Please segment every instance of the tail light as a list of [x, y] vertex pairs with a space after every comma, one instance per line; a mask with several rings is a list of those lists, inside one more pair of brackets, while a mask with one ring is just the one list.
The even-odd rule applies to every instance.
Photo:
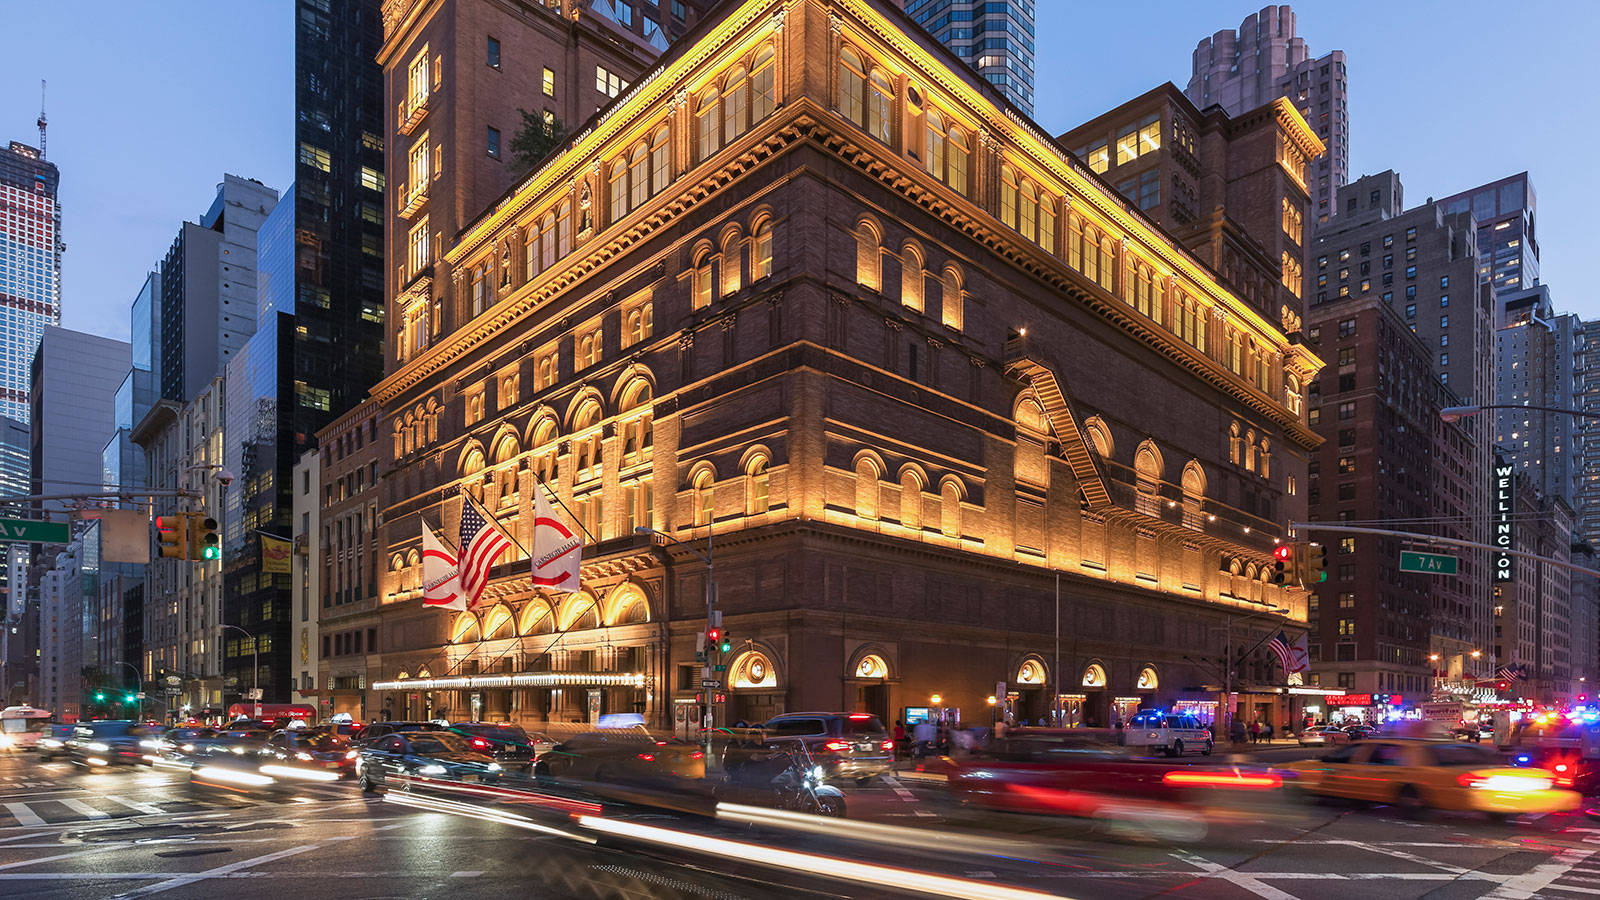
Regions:
[[847, 742], [838, 740], [830, 740], [823, 744], [823, 749], [832, 752], [843, 752], [849, 750], [851, 745]]
[[637, 758], [644, 761], [654, 761], [656, 757], [654, 754], [646, 753], [637, 754]]
[[1554, 771], [1557, 773], [1568, 773], [1571, 767], [1565, 763], [1559, 763], [1554, 766]]
[[1458, 784], [1468, 788], [1509, 793], [1521, 793], [1548, 790], [1553, 786], [1553, 779], [1523, 774], [1498, 774], [1478, 772], [1468, 772], [1457, 777]]
[[1281, 777], [1273, 773], [1244, 773], [1222, 772], [1215, 773], [1170, 771], [1164, 774], [1162, 780], [1164, 785], [1178, 787], [1199, 787], [1253, 790], [1267, 790], [1281, 787]]
[[695, 751], [690, 754], [690, 758], [696, 760], [703, 759], [704, 755], [703, 751]]
[[882, 744], [882, 749], [885, 751], [892, 751], [894, 748], [894, 742], [891, 740], [885, 740]]
[[475, 750], [486, 750], [491, 746], [487, 740], [480, 738], [473, 738], [470, 743], [472, 748]]

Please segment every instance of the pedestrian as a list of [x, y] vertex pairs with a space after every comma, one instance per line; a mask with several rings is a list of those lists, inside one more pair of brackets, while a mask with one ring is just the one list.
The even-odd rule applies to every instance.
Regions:
[[913, 733], [915, 744], [915, 755], [920, 758], [926, 755], [936, 741], [937, 733], [934, 725], [930, 718], [924, 718], [914, 725]]
[[1250, 743], [1260, 743], [1261, 731], [1261, 724], [1259, 720], [1252, 720], [1249, 727], [1250, 737]]
[[902, 720], [897, 719], [894, 724], [893, 738], [896, 757], [906, 755], [906, 741], [907, 737], [905, 728]]
[[1231, 742], [1235, 745], [1241, 745], [1245, 743], [1247, 738], [1247, 731], [1245, 725], [1241, 720], [1235, 718], [1231, 720], [1229, 727], [1229, 737]]
[[1264, 741], [1269, 743], [1272, 741], [1274, 734], [1274, 728], [1270, 721], [1263, 724], [1263, 733]]

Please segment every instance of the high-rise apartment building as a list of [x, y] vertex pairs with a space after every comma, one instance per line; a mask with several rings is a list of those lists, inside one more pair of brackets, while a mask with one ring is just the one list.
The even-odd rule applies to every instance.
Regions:
[[[1496, 385], [1495, 404], [1573, 410], [1581, 407], [1581, 380], [1578, 367], [1584, 359], [1582, 325], [1575, 314], [1556, 314], [1546, 284], [1522, 290], [1509, 289], [1497, 292], [1495, 341]], [[1570, 414], [1532, 408], [1494, 410], [1495, 444], [1502, 456], [1545, 497], [1559, 498], [1571, 506], [1577, 496], [1583, 468], [1583, 422]]]
[[1447, 214], [1471, 212], [1478, 225], [1479, 276], [1481, 280], [1491, 282], [1499, 293], [1529, 289], [1538, 282], [1540, 273], [1539, 248], [1536, 231], [1537, 206], [1536, 195], [1528, 173], [1522, 172], [1437, 201]]
[[1033, 116], [1035, 41], [1035, 2], [1030, 0], [896, 0], [909, 17], [927, 30], [958, 57], [999, 89], [1003, 96], [1029, 116]]
[[1173, 84], [1166, 83], [1057, 137], [1094, 171], [1106, 178], [1122, 196], [1175, 237], [1268, 319], [1296, 331], [1304, 310], [1306, 248], [1309, 244], [1310, 197], [1306, 189], [1309, 166], [1325, 149], [1293, 105], [1279, 97], [1235, 117], [1215, 108], [1199, 111]]
[[45, 327], [60, 324], [61, 261], [65, 246], [61, 236], [61, 208], [58, 195], [59, 171], [37, 148], [13, 141], [0, 152], [0, 414], [27, 424], [31, 413], [29, 393], [31, 365]]
[[1315, 163], [1309, 186], [1318, 223], [1341, 212], [1335, 207], [1336, 193], [1348, 180], [1349, 129], [1345, 52], [1337, 49], [1314, 59], [1304, 38], [1296, 36], [1296, 16], [1288, 5], [1270, 5], [1245, 18], [1237, 30], [1221, 30], [1199, 42], [1192, 56], [1192, 73], [1186, 89], [1187, 97], [1202, 109], [1216, 104], [1235, 117], [1279, 97], [1287, 97], [1310, 123], [1329, 151]]
[[1576, 367], [1580, 375], [1578, 389], [1579, 408], [1592, 415], [1581, 420], [1582, 438], [1579, 449], [1581, 461], [1575, 508], [1577, 516], [1576, 537], [1592, 547], [1600, 547], [1600, 367], [1600, 353], [1600, 319], [1581, 324], [1581, 357]]
[[[130, 367], [131, 347], [125, 342], [48, 325], [39, 343], [32, 366], [30, 445], [32, 493], [53, 495], [95, 492], [103, 483], [103, 451], [108, 437], [115, 431], [115, 396]], [[34, 506], [47, 510], [72, 508], [71, 502], [47, 501]]]

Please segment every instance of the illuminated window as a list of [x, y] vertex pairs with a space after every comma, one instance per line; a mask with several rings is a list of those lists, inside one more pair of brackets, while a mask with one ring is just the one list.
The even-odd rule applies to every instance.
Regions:
[[424, 105], [429, 97], [430, 86], [428, 56], [428, 48], [425, 44], [418, 54], [413, 58], [408, 69], [407, 85], [408, 117], [410, 112]]
[[961, 289], [961, 272], [953, 264], [945, 267], [944, 276], [939, 281], [941, 319], [946, 325], [959, 331], [966, 323], [965, 299]]
[[575, 368], [582, 369], [590, 367], [600, 362], [602, 351], [602, 328], [599, 323], [595, 323], [588, 329], [583, 331], [577, 341], [577, 353], [575, 359]]
[[428, 229], [429, 221], [427, 216], [423, 216], [410, 230], [408, 236], [408, 261], [410, 274], [414, 277], [432, 263], [431, 252], [430, 234]]
[[695, 525], [706, 525], [712, 523], [714, 512], [714, 503], [713, 488], [715, 477], [710, 469], [702, 469], [695, 477], [693, 484]]
[[901, 302], [906, 307], [922, 313], [924, 306], [923, 290], [925, 277], [921, 252], [915, 245], [907, 243], [904, 248], [902, 254], [901, 285]]
[[874, 68], [870, 74], [869, 94], [867, 100], [868, 107], [867, 111], [868, 117], [867, 129], [870, 134], [888, 144], [891, 140], [892, 105], [895, 94], [888, 75], [882, 69]]
[[652, 138], [650, 151], [651, 161], [651, 194], [658, 193], [666, 187], [671, 178], [670, 161], [670, 145], [668, 141], [668, 129], [663, 125]]
[[723, 135], [723, 142], [727, 144], [743, 133], [748, 126], [748, 82], [746, 70], [742, 66], [736, 68], [726, 77], [721, 96], [721, 112]]
[[535, 369], [535, 389], [541, 391], [555, 385], [559, 374], [559, 364], [558, 349], [554, 344], [540, 351], [536, 358]]
[[880, 236], [876, 228], [869, 220], [861, 220], [856, 229], [857, 259], [857, 282], [873, 290], [879, 290], [881, 282]]
[[866, 85], [865, 68], [860, 57], [853, 49], [847, 47], [841, 50], [839, 79], [840, 85], [839, 111], [848, 119], [860, 127], [866, 128], [866, 107], [865, 103]]
[[427, 133], [424, 133], [412, 148], [409, 154], [407, 197], [408, 203], [412, 198], [425, 194], [432, 169], [430, 147]]
[[772, 267], [772, 227], [770, 219], [763, 219], [756, 227], [752, 235], [750, 245], [750, 266], [751, 278], [753, 282], [770, 276]]
[[1109, 146], [1106, 141], [1098, 141], [1080, 151], [1080, 155], [1091, 170], [1098, 174], [1104, 174], [1110, 167], [1110, 155]]
[[477, 267], [472, 272], [470, 285], [471, 305], [471, 315], [476, 316], [482, 313], [486, 305], [488, 285], [483, 267]]
[[542, 91], [545, 96], [550, 97], [556, 96], [554, 92], [555, 84], [554, 73], [552, 69], [544, 66], [542, 74]]
[[643, 205], [650, 195], [649, 166], [649, 150], [645, 144], [641, 144], [634, 149], [629, 167], [630, 192], [629, 197], [630, 208], [636, 209]]
[[758, 514], [767, 512], [769, 508], [769, 486], [768, 459], [762, 455], [757, 455], [750, 460], [747, 467], [747, 514]]
[[751, 91], [750, 114], [752, 124], [759, 122], [771, 114], [775, 107], [775, 55], [772, 47], [766, 46], [757, 54], [753, 67], [753, 73], [751, 77]]
[[855, 465], [856, 497], [855, 511], [857, 516], [864, 519], [876, 519], [878, 515], [878, 506], [880, 487], [880, 472], [874, 460], [868, 456], [862, 456]]
[[719, 92], [714, 88], [710, 88], [701, 94], [696, 111], [697, 157], [700, 162], [708, 159], [720, 149], [720, 139], [721, 133], [718, 127], [717, 112], [719, 104]]
[[692, 308], [697, 310], [709, 306], [712, 300], [712, 253], [707, 249], [702, 249], [697, 256], [692, 271]]
[[651, 295], [647, 290], [641, 297], [624, 305], [622, 313], [624, 325], [623, 336], [623, 348], [629, 347], [647, 340], [651, 336], [653, 328]]

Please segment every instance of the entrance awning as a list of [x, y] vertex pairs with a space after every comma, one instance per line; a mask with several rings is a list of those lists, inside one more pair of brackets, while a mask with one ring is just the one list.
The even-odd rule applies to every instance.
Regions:
[[649, 677], [642, 673], [531, 672], [508, 674], [418, 678], [373, 682], [372, 689], [378, 691], [460, 690], [532, 687], [627, 687], [644, 688]]

